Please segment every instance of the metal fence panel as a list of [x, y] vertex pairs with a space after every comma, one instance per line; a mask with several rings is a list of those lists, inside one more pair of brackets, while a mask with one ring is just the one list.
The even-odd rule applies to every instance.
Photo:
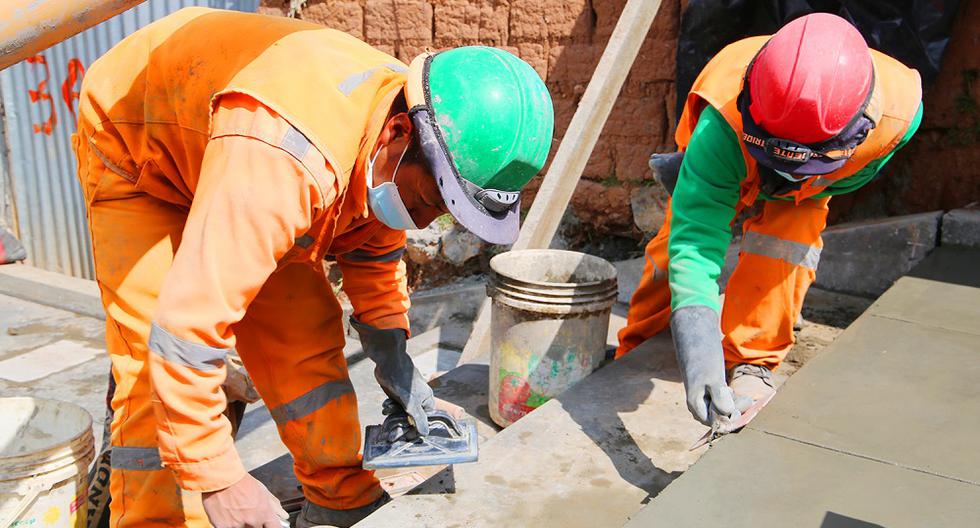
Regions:
[[[12, 196], [20, 238], [27, 249], [32, 265], [78, 277], [94, 278], [91, 245], [86, 222], [84, 205], [76, 176], [76, 162], [69, 138], [77, 125], [62, 93], [63, 87], [76, 91], [80, 88], [81, 78], [71, 83], [70, 65], [78, 61], [85, 68], [126, 36], [153, 21], [184, 7], [201, 6], [255, 12], [259, 0], [150, 0], [44, 51], [44, 63], [24, 61], [0, 72], [0, 97], [5, 117], [4, 127], [7, 159], [0, 171], [9, 170], [5, 182]], [[45, 132], [46, 124], [50, 124], [50, 133]], [[38, 92], [48, 93], [48, 100]], [[44, 82], [44, 91], [38, 88]]]

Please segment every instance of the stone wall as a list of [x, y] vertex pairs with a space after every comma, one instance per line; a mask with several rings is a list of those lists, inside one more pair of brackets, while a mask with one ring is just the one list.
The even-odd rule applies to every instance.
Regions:
[[[471, 44], [495, 45], [510, 50], [529, 62], [544, 77], [555, 102], [557, 147], [626, 0], [305, 0], [264, 0], [260, 11], [289, 16], [291, 4], [296, 6], [294, 16], [341, 29], [407, 61], [423, 50]], [[675, 116], [675, 52], [681, 12], [686, 0], [665, 0], [612, 112], [573, 199], [571, 211], [578, 220], [576, 230], [592, 238], [613, 234], [639, 239], [656, 231], [662, 223], [666, 196], [652, 181], [646, 162], [651, 152], [672, 151]], [[980, 81], [977, 76], [980, 69], [980, 2], [964, 2], [956, 23], [941, 75], [925, 97], [925, 120], [917, 137], [886, 167], [885, 177], [856, 194], [833, 199], [831, 222], [955, 208], [980, 199]], [[581, 246], [581, 240], [572, 240], [572, 245]]]

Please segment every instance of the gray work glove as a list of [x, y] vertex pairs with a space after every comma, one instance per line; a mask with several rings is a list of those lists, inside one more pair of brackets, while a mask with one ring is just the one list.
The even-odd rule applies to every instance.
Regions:
[[678, 362], [686, 391], [687, 405], [694, 418], [705, 425], [714, 426], [713, 422], [722, 417], [734, 420], [739, 416], [739, 407], [746, 407], [743, 402], [736, 403], [734, 393], [727, 384], [718, 312], [706, 306], [695, 305], [682, 307], [671, 314], [671, 328]]
[[[406, 349], [407, 333], [401, 329], [380, 329], [362, 323], [351, 317], [351, 326], [358, 332], [364, 353], [376, 363], [375, 376], [380, 386], [390, 399], [404, 410], [420, 435], [425, 436], [429, 434], [428, 413], [435, 410], [435, 405], [433, 392], [421, 374], [415, 367]], [[389, 414], [393, 407], [387, 403], [384, 407], [385, 414]]]

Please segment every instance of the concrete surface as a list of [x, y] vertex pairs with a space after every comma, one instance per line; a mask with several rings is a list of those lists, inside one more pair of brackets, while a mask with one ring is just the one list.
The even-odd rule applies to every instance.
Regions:
[[828, 290], [874, 297], [884, 292], [898, 279], [915, 267], [938, 244], [941, 211], [838, 225], [827, 229], [823, 233], [824, 246], [817, 272], [815, 286]]
[[900, 280], [828, 349], [791, 378], [767, 407], [743, 432], [721, 439], [706, 456], [627, 526], [711, 526], [724, 521], [726, 526], [974, 526], [980, 516], [980, 451], [975, 448], [979, 433], [980, 365], [980, 280], [975, 263], [980, 262], [980, 249], [940, 247], [907, 277]]
[[956, 245], [976, 247], [980, 247], [980, 206], [975, 206], [949, 211], [942, 217], [941, 245]]
[[756, 430], [746, 430], [719, 442], [696, 464], [648, 506], [635, 514], [625, 526], [629, 528], [721, 527], [874, 528], [975, 526], [980, 515], [980, 487], [964, 485], [954, 481], [781, 438]]
[[[97, 446], [101, 444], [110, 361], [104, 351], [104, 321], [13, 297], [0, 293], [0, 368], [0, 396], [29, 396], [72, 402], [85, 408], [93, 417], [93, 431]], [[84, 361], [68, 358], [68, 363], [53, 360], [49, 355], [69, 354], [73, 351], [84, 353]]]
[[439, 474], [405, 496], [393, 501], [357, 526], [362, 527], [402, 526], [407, 522], [419, 526], [499, 526], [572, 527], [616, 526], [658, 493], [696, 459], [702, 450], [691, 452], [687, 449], [706, 429], [691, 419], [685, 404], [669, 336], [659, 336], [621, 360], [604, 367], [556, 399], [550, 401], [481, 446], [480, 463], [458, 465]]

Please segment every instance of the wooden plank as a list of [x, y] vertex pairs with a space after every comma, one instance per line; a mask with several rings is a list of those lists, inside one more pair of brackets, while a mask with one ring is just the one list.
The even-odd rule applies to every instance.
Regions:
[[[609, 114], [661, 4], [661, 0], [629, 0], [622, 13], [579, 104], [526, 218], [513, 249], [547, 248], [550, 244]], [[490, 349], [490, 302], [488, 298], [483, 303], [460, 362], [470, 362]]]

